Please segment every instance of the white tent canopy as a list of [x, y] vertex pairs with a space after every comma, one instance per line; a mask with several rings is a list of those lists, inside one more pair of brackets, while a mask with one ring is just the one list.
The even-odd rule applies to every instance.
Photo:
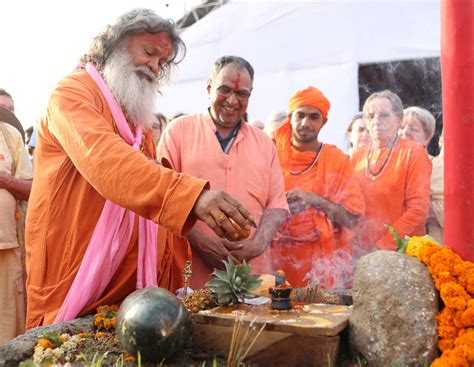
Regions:
[[187, 47], [187, 54], [180, 66], [179, 75], [174, 84], [163, 89], [158, 106], [160, 112], [171, 115], [177, 112], [190, 113], [202, 112], [209, 105], [206, 84], [212, 65], [217, 58], [224, 55], [238, 55], [248, 60], [255, 69], [254, 89], [248, 108], [249, 119], [265, 120], [272, 112], [286, 111], [289, 96], [297, 90], [312, 85], [321, 89], [331, 102], [328, 124], [322, 129], [321, 140], [344, 147], [344, 132], [351, 117], [359, 109], [358, 78], [358, 65], [440, 56], [440, 0], [359, 0], [279, 1], [254, 1], [230, 1], [185, 30], [182, 35]]

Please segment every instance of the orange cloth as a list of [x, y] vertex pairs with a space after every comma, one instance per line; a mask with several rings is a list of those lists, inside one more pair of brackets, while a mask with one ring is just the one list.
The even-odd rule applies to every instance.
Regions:
[[290, 115], [295, 109], [304, 106], [311, 106], [318, 109], [322, 114], [324, 119], [327, 119], [328, 112], [330, 108], [330, 104], [329, 100], [325, 97], [321, 91], [314, 87], [310, 86], [305, 89], [299, 90], [292, 95], [289, 100], [289, 107], [288, 111]]
[[[284, 270], [288, 281], [295, 287], [302, 287], [310, 280], [318, 278], [322, 285], [328, 288], [342, 288], [350, 286], [352, 269], [351, 254], [351, 239], [354, 234], [353, 230], [335, 227], [323, 212], [311, 208], [294, 215], [280, 227], [278, 235], [274, 240], [272, 246], [272, 255], [275, 266]], [[324, 144], [316, 165], [307, 173], [300, 175], [292, 175], [289, 171], [302, 171], [310, 165], [315, 157], [316, 152], [300, 152], [291, 146], [291, 127], [288, 121], [276, 131], [275, 136], [279, 157], [283, 170], [286, 190], [299, 189], [316, 194], [334, 203], [342, 206], [351, 213], [355, 215], [363, 214], [365, 209], [364, 199], [357, 184], [351, 181], [352, 169], [349, 163], [349, 157], [333, 145]]]
[[[177, 234], [183, 234], [193, 226], [195, 221], [189, 215], [196, 200], [208, 182], [183, 175], [157, 165], [155, 161], [146, 157], [156, 157], [150, 130], [145, 133], [144, 154], [135, 150], [114, 132], [112, 117], [109, 108], [96, 85], [84, 70], [79, 70], [62, 80], [52, 94], [46, 114], [40, 121], [35, 156], [34, 180], [29, 202], [26, 231], [27, 269], [28, 273], [27, 288], [28, 303], [27, 314], [27, 328], [51, 323], [59, 309], [77, 272], [102, 209], [106, 198], [141, 215], [169, 228]], [[137, 260], [137, 222], [126, 255], [118, 270], [100, 299], [82, 311], [81, 315], [89, 313], [99, 305], [118, 304], [135, 289]], [[162, 271], [168, 266], [158, 258], [158, 277], [169, 276]]]
[[[401, 239], [405, 236], [424, 235], [428, 213], [430, 196], [430, 180], [432, 168], [431, 162], [425, 149], [419, 143], [399, 138], [393, 149], [391, 156], [382, 172], [373, 180], [367, 175], [367, 160], [369, 147], [365, 147], [358, 150], [353, 154], [351, 161], [354, 166], [354, 171], [366, 201], [366, 218], [362, 221], [357, 243], [362, 247], [362, 253], [371, 251], [375, 248], [386, 249], [396, 249], [395, 243], [392, 234], [384, 227], [384, 223], [394, 227]], [[381, 166], [390, 148], [383, 148], [372, 171], [376, 172]]]
[[[204, 179], [209, 180], [212, 189], [224, 190], [235, 198], [251, 212], [258, 225], [264, 211], [268, 209], [288, 209], [281, 170], [274, 144], [268, 138], [260, 129], [254, 128], [243, 123], [228, 154], [223, 152], [216, 136], [216, 127], [208, 111], [201, 114], [190, 115], [182, 117], [172, 122], [164, 132], [160, 140], [158, 151], [159, 156], [167, 159], [175, 170]], [[174, 255], [173, 279], [177, 280], [178, 284], [172, 282], [172, 287], [182, 287], [182, 273], [185, 261], [183, 257], [186, 253], [187, 241], [170, 235], [168, 239]], [[195, 289], [202, 287], [213, 271], [199, 253], [193, 251], [192, 258], [192, 280], [191, 287]], [[251, 261], [253, 271], [258, 274], [269, 268], [270, 260], [270, 252], [268, 251]], [[214, 232], [201, 221], [195, 225], [208, 236], [215, 236]]]

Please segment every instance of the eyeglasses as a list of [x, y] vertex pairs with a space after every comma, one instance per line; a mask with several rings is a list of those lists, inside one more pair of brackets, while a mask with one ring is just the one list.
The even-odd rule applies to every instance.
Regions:
[[385, 121], [389, 119], [389, 118], [394, 115], [391, 113], [381, 112], [383, 113], [371, 113], [364, 115], [364, 119], [369, 120], [367, 121], [371, 121], [376, 120], [377, 116], [380, 121]]
[[[229, 98], [232, 94], [235, 94], [237, 99], [241, 101], [245, 101], [248, 100], [252, 93], [246, 90], [236, 90], [229, 87], [225, 85], [219, 85], [216, 90], [219, 95], [225, 98]], [[214, 80], [210, 80], [216, 85], [218, 85]]]

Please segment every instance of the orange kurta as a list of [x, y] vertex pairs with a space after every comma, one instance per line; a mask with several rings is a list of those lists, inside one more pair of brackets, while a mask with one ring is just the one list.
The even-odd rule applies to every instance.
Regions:
[[[335, 227], [322, 211], [311, 208], [294, 215], [280, 227], [278, 235], [274, 240], [272, 245], [273, 259], [276, 267], [284, 270], [288, 280], [294, 287], [300, 287], [317, 278], [323, 286], [331, 288], [343, 288], [351, 285], [351, 239], [353, 231]], [[365, 206], [363, 197], [357, 184], [351, 181], [352, 171], [349, 161], [349, 157], [333, 145], [324, 144], [316, 165], [309, 172], [299, 175], [290, 174], [290, 171], [302, 171], [309, 166], [315, 157], [316, 152], [299, 152], [291, 146], [289, 126], [280, 128], [275, 135], [279, 157], [283, 170], [286, 190], [299, 189], [319, 195], [330, 201], [343, 207], [354, 215], [364, 214]]]
[[[385, 224], [392, 226], [401, 238], [405, 236], [424, 235], [429, 206], [430, 192], [430, 181], [432, 166], [431, 162], [425, 149], [418, 143], [402, 139], [398, 139], [388, 160], [386, 165], [376, 177], [372, 179], [367, 169], [368, 151], [371, 147], [364, 147], [355, 152], [351, 159], [354, 168], [355, 176], [358, 180], [366, 201], [366, 216], [362, 222], [358, 236], [358, 242], [362, 249], [362, 253], [377, 249], [396, 249], [393, 237], [385, 227]], [[373, 165], [373, 172], [379, 171], [389, 152], [390, 148], [382, 148], [378, 159]]]
[[[155, 157], [151, 133], [147, 131], [143, 146], [145, 155], [133, 149], [115, 132], [111, 113], [102, 95], [92, 80], [84, 70], [78, 70], [61, 81], [52, 94], [45, 116], [40, 120], [35, 157], [35, 165], [33, 185], [29, 201], [26, 229], [27, 269], [28, 273], [27, 288], [28, 299], [27, 328], [52, 323], [75, 277], [104, 204], [107, 199], [171, 229], [175, 234], [184, 234], [195, 222], [189, 215], [196, 199], [208, 182], [183, 175], [162, 167], [147, 157]], [[82, 311], [81, 315], [89, 313], [99, 305], [108, 304], [117, 304], [135, 289], [137, 260], [137, 231], [135, 226], [127, 253], [113, 278], [99, 300]], [[167, 265], [158, 258], [158, 278], [164, 276], [163, 270]]]

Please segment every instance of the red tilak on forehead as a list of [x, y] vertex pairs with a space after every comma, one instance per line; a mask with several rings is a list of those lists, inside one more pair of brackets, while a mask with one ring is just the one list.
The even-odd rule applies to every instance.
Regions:
[[161, 51], [163, 55], [169, 55], [171, 51], [172, 47], [172, 42], [169, 36], [166, 32], [161, 32], [156, 34], [146, 33], [144, 34], [144, 38], [148, 41], [152, 43]]
[[236, 79], [231, 80], [232, 84], [234, 89], [240, 89], [240, 85], [241, 81], [240, 78], [240, 74], [238, 74]]

